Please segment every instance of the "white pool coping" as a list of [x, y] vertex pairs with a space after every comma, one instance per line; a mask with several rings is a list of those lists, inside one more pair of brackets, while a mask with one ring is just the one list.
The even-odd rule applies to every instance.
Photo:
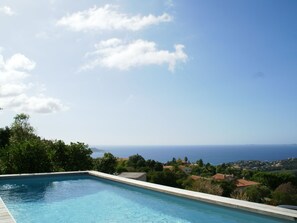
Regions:
[[70, 172], [61, 172], [45, 173], [23, 174], [0, 175], [0, 181], [2, 177], [3, 178], [14, 178], [30, 176], [43, 176], [73, 174], [86, 174], [97, 177], [138, 187], [173, 195], [194, 200], [196, 200], [209, 203], [226, 207], [238, 209], [246, 211], [260, 214], [269, 216], [293, 221], [297, 221], [297, 211], [278, 207], [262, 204], [240, 200], [202, 193], [162, 185], [146, 182], [130, 179], [125, 178], [96, 171], [72, 171]]

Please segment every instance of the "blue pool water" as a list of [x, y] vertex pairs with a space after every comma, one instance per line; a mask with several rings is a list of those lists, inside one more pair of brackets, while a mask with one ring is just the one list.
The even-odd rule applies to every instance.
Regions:
[[175, 222], [184, 223], [188, 222], [219, 223], [267, 223], [286, 222], [286, 221], [240, 211], [181, 198], [130, 186], [85, 175], [71, 176], [65, 176], [37, 177], [1, 180], [0, 183], [0, 195], [18, 223], [74, 223], [127, 222], [131, 223], [136, 222]]

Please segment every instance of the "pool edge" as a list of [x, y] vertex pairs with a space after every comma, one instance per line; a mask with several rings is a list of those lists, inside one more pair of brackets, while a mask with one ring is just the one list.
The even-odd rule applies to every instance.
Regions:
[[46, 176], [63, 175], [71, 175], [84, 174], [88, 174], [89, 176], [89, 171], [68, 171], [66, 172], [54, 172], [36, 173], [31, 173], [13, 174], [8, 174], [0, 175], [0, 180], [4, 178], [5, 179], [19, 178], [28, 177], [32, 177], [37, 176], [35, 177], [42, 176]]

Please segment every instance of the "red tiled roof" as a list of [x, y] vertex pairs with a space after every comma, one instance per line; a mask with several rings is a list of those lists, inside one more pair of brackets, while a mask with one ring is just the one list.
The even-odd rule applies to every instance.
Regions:
[[213, 175], [212, 178], [216, 180], [221, 180], [232, 179], [233, 177], [233, 175], [229, 175], [217, 173], [218, 174]]
[[202, 177], [195, 175], [191, 175], [191, 177], [190, 175], [191, 179], [196, 180], [202, 179], [200, 178]]
[[255, 185], [261, 184], [260, 183], [252, 181], [250, 181], [243, 179], [238, 179], [236, 183], [236, 186], [239, 187], [245, 187]]

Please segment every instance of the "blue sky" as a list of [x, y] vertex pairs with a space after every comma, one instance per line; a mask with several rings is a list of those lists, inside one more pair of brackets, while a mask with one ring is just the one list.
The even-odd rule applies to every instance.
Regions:
[[146, 1], [129, 0], [113, 1], [62, 1], [52, 0], [34, 1], [0, 0], [0, 108], [1, 128], [11, 123], [15, 114], [22, 112], [30, 114], [32, 124], [40, 136], [50, 139], [62, 139], [66, 141], [80, 141], [93, 145], [183, 145], [216, 144], [284, 144], [297, 142], [297, 4], [294, 0], [263, 1], [211, 0], [204, 1], [190, 0], [186, 2], [181, 0], [163, 1], [158, 0]]

